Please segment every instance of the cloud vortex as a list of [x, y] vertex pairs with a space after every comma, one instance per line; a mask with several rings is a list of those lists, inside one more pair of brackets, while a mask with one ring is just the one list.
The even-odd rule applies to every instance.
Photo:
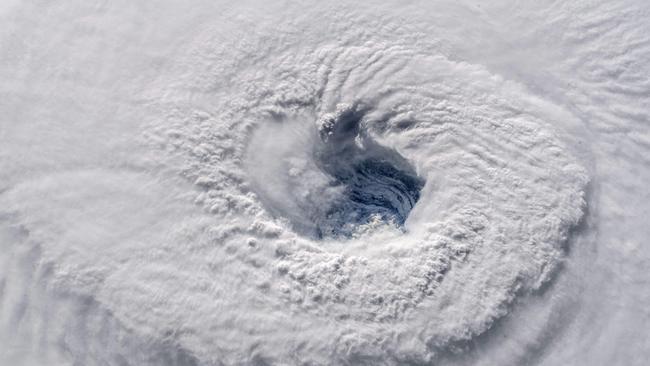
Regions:
[[[199, 58], [206, 71], [196, 71], [183, 85], [201, 90], [201, 97], [219, 105], [197, 113], [184, 99], [167, 101], [174, 114], [152, 122], [151, 137], [183, 162], [182, 172], [202, 189], [195, 200], [211, 212], [214, 225], [229, 223], [229, 230], [220, 229], [217, 252], [219, 276], [226, 283], [245, 276], [240, 288], [223, 296], [208, 292], [212, 305], [201, 305], [200, 313], [225, 322], [237, 317], [237, 328], [248, 335], [244, 344], [216, 342], [223, 351], [215, 356], [199, 340], [222, 339], [233, 331], [219, 327], [192, 335], [187, 346], [199, 354], [234, 363], [245, 362], [238, 350], [248, 349], [267, 362], [325, 362], [333, 356], [338, 364], [432, 362], [441, 350], [480, 335], [505, 313], [516, 297], [537, 291], [551, 278], [563, 257], [571, 229], [580, 222], [585, 206], [586, 174], [548, 124], [535, 113], [537, 101], [521, 86], [493, 74], [481, 66], [451, 60], [422, 38], [381, 36], [400, 29], [388, 27], [373, 29], [372, 36], [343, 28], [334, 31], [340, 39], [326, 38], [298, 47], [289, 41], [259, 34], [245, 38], [259, 61], [238, 47], [211, 42], [211, 31], [191, 51], [193, 63]], [[231, 90], [225, 100], [211, 90]], [[220, 79], [209, 79], [219, 69]], [[304, 37], [319, 33], [312, 28]], [[205, 277], [217, 276], [206, 269]]]
[[649, 143], [647, 110], [650, 105], [648, 13], [639, 2], [530, 2], [477, 4], [467, 1], [355, 4], [197, 1], [193, 6], [162, 1], [156, 6], [129, 1], [42, 3], [8, 1], [0, 7], [0, 82], [0, 364], [147, 365], [399, 365], [646, 364], [647, 344], [647, 235]]

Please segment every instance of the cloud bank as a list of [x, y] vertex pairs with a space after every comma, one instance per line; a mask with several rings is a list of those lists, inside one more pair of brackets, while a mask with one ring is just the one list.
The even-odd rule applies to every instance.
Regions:
[[566, 4], [444, 2], [399, 4], [229, 4], [198, 2], [189, 7], [171, 2], [157, 5], [118, 3], [4, 4], [0, 16], [7, 27], [0, 32], [2, 96], [0, 104], [0, 332], [1, 364], [165, 365], [404, 364], [466, 365], [643, 364], [650, 350], [646, 333], [648, 314], [646, 228], [649, 133], [647, 128], [648, 84], [646, 5], [629, 1], [616, 5], [585, 2]]

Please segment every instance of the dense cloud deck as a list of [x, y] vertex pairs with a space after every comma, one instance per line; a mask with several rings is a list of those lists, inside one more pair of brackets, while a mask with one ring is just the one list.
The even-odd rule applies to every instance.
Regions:
[[358, 4], [197, 1], [191, 5], [162, 1], [153, 6], [124, 0], [101, 3], [74, 0], [63, 3], [6, 2], [0, 9], [0, 254], [0, 364], [150, 365], [645, 365], [650, 354], [646, 335], [649, 324], [647, 225], [650, 144], [647, 115], [650, 94], [647, 7], [643, 2], [475, 3], [460, 1]]

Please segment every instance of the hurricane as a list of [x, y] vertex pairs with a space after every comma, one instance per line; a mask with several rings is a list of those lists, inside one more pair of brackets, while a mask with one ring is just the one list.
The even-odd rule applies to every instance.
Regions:
[[647, 215], [650, 208], [650, 131], [647, 111], [650, 106], [650, 7], [643, 1], [604, 2], [462, 1], [303, 2], [221, 1], [174, 2], [74, 1], [65, 2], [9, 1], [0, 6], [0, 251], [0, 365], [561, 365], [645, 365], [650, 355], [650, 286]]

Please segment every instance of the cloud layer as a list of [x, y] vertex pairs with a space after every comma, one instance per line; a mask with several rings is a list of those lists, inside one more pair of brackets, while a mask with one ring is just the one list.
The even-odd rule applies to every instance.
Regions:
[[[638, 216], [649, 208], [642, 184], [648, 173], [646, 43], [641, 4], [482, 5], [449, 3], [363, 6], [339, 5], [199, 4], [183, 11], [170, 3], [158, 8], [125, 4], [7, 5], [0, 15], [10, 25], [0, 35], [3, 47], [0, 160], [0, 342], [10, 345], [0, 353], [0, 362], [131, 365], [308, 364], [599, 364], [640, 364], [650, 348], [641, 336], [648, 317], [632, 315], [646, 302], [648, 293], [636, 289], [648, 281], [642, 271], [647, 255], [641, 244], [647, 229]], [[629, 353], [610, 345], [626, 336]]]

